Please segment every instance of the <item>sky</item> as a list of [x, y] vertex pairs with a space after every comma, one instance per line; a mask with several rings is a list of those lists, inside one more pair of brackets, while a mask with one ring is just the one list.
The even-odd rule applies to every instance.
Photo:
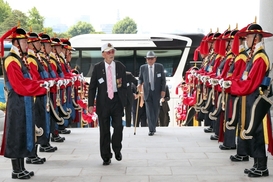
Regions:
[[21, 1], [17, 0], [5, 0], [13, 10], [16, 9], [26, 13], [35, 6], [40, 13], [46, 19], [45, 22], [49, 23], [52, 18], [61, 20], [59, 22], [68, 26], [71, 26], [75, 24], [77, 19], [84, 16], [90, 17], [90, 22], [96, 31], [100, 31], [100, 24], [115, 24], [119, 18], [119, 21], [128, 16], [133, 19], [137, 24], [139, 33], [190, 33], [201, 32], [208, 33], [211, 29], [214, 33], [218, 28], [221, 33], [226, 30], [230, 25], [231, 30], [235, 28], [237, 23], [239, 29], [253, 22], [257, 16], [257, 24], [259, 19], [259, 6], [260, 0], [176, 0], [169, 0], [165, 1], [151, 0], [77, 0], [25, 0]]

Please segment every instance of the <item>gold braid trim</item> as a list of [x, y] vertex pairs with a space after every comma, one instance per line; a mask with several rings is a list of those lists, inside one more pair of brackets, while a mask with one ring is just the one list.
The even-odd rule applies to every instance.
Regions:
[[215, 116], [220, 108], [221, 106], [220, 105], [223, 95], [222, 97], [222, 93], [221, 92], [218, 96], [217, 102], [217, 106], [215, 110], [212, 112], [210, 112], [209, 117], [211, 120], [217, 120], [217, 116], [216, 118]]
[[59, 116], [56, 112], [53, 105], [51, 99], [50, 102], [50, 107], [55, 118], [59, 121], [61, 121], [56, 123], [59, 125], [63, 125], [64, 124], [64, 120], [61, 116], [60, 118]]
[[236, 97], [233, 103], [232, 117], [231, 120], [226, 122], [226, 128], [230, 130], [233, 130], [237, 127], [233, 126], [229, 126], [232, 125], [235, 121], [236, 114], [239, 114], [237, 113], [236, 113], [238, 101], [239, 101], [239, 97]]
[[240, 137], [243, 139], [244, 139], [243, 132], [243, 131], [245, 128], [246, 113], [246, 96], [242, 96], [241, 112], [241, 124], [240, 129], [241, 129], [240, 133]]
[[209, 93], [209, 96], [207, 100], [206, 105], [201, 108], [201, 112], [205, 114], [208, 113], [207, 109], [209, 106], [211, 102], [213, 90], [211, 89]]
[[[257, 108], [257, 105], [261, 99], [263, 99], [268, 102], [272, 105], [273, 104], [271, 100], [264, 95], [259, 95], [258, 97], [253, 104], [251, 111], [251, 118], [249, 126], [246, 131], [244, 128], [242, 133], [242, 131], [240, 132], [244, 135], [242, 136], [243, 138], [241, 139], [251, 139], [254, 137], [252, 136], [246, 136], [246, 134], [250, 133], [253, 127], [254, 123], [254, 122], [258, 122], [260, 121], [254, 121], [255, 115], [254, 117], [256, 106]], [[266, 114], [265, 116], [262, 122], [264, 122], [265, 119], [266, 121]], [[266, 129], [265, 127], [264, 129]]]
[[269, 144], [268, 131], [268, 123], [267, 114], [266, 114], [263, 120], [263, 128], [264, 138], [265, 144]]

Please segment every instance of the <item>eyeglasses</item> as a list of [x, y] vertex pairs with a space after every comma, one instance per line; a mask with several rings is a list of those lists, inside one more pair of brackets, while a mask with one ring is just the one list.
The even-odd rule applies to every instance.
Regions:
[[115, 50], [113, 49], [104, 53], [108, 54], [106, 55], [114, 54], [115, 52]]
[[153, 57], [149, 58], [145, 58], [148, 60], [153, 60], [155, 58]]

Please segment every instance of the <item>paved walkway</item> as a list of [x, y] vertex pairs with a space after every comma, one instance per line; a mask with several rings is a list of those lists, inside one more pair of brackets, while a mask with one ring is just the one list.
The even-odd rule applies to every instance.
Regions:
[[[136, 136], [134, 133], [134, 128], [124, 128], [123, 152], [123, 161], [117, 161], [112, 157], [112, 163], [108, 166], [103, 166], [99, 153], [99, 133], [98, 128], [72, 128], [72, 133], [69, 135], [62, 135], [66, 137], [65, 143], [52, 143], [53, 146], [57, 146], [58, 150], [53, 153], [39, 153], [39, 157], [46, 157], [47, 163], [40, 165], [33, 165], [27, 164], [26, 169], [35, 171], [35, 176], [28, 181], [51, 182], [125, 182], [179, 182], [206, 181], [210, 182], [223, 181], [237, 182], [246, 181], [273, 181], [273, 157], [269, 155], [268, 166], [271, 176], [257, 179], [247, 177], [243, 170], [253, 165], [253, 158], [249, 162], [235, 163], [230, 161], [228, 156], [235, 154], [236, 150], [228, 151], [222, 151], [218, 148], [219, 142], [209, 140], [210, 134], [203, 133], [203, 127], [170, 127], [166, 128], [157, 128], [157, 133], [153, 136], [148, 136], [148, 128], [137, 128]], [[11, 163], [9, 159], [0, 156], [0, 182], [17, 181], [11, 179]]]

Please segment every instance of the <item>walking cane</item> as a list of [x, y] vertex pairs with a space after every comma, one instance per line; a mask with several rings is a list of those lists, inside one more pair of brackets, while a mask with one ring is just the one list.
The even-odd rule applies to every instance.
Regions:
[[137, 103], [136, 113], [135, 122], [134, 131], [134, 135], [136, 135], [136, 129], [138, 117], [139, 103], [140, 99], [139, 101], [140, 97], [141, 96], [138, 96]]

